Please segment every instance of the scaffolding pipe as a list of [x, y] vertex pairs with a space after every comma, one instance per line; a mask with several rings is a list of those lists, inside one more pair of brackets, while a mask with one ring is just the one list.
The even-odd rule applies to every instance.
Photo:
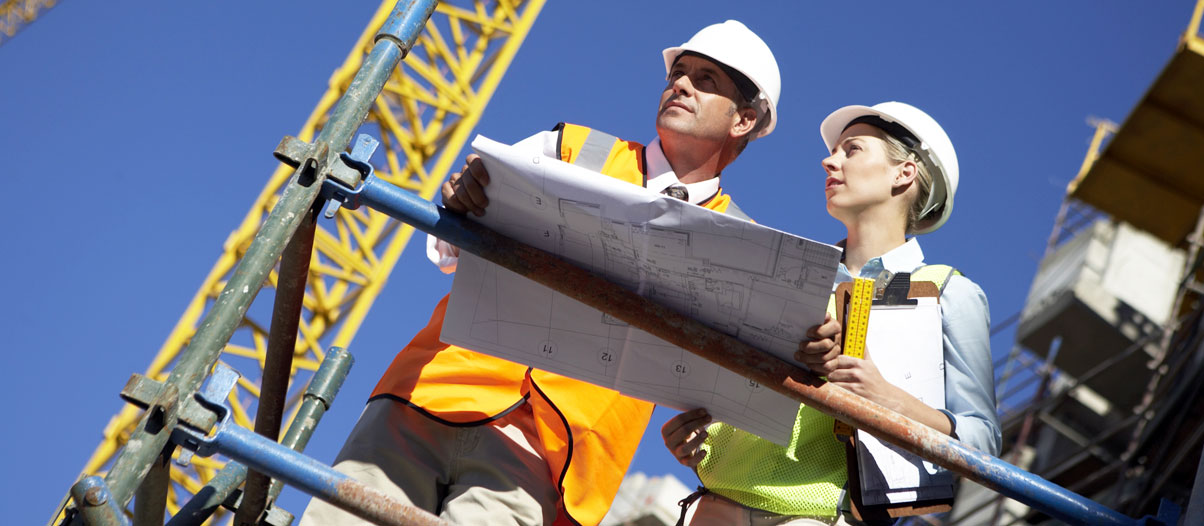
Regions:
[[1076, 494], [1006, 462], [965, 445], [959, 441], [822, 380], [802, 368], [777, 359], [686, 316], [653, 303], [590, 272], [543, 251], [512, 240], [371, 175], [354, 191], [343, 190], [348, 208], [364, 204], [601, 311], [606, 312], [634, 326], [814, 408], [964, 476], [1002, 494], [1025, 503], [1069, 524], [1136, 525], [1139, 521]]
[[320, 462], [235, 424], [229, 419], [229, 410], [217, 400], [206, 397], [200, 402], [219, 412], [219, 421], [211, 436], [180, 426], [174, 433], [176, 442], [202, 456], [222, 454], [257, 471], [287, 483], [372, 523], [387, 526], [451, 526], [447, 522], [424, 510], [401, 502]]
[[[345, 150], [354, 132], [363, 121], [389, 75], [411, 48], [435, 7], [436, 0], [403, 0], [398, 3], [378, 34], [374, 46], [310, 150], [309, 158], [298, 166], [282, 194], [213, 306], [200, 323], [196, 332], [168, 378], [167, 384], [177, 386], [181, 403], [190, 398], [214, 364], [289, 241], [317, 198], [331, 161], [338, 158], [329, 154]], [[169, 431], [153, 432], [147, 428], [150, 412], [146, 412], [105, 478], [114, 500], [124, 507], [168, 441]]]
[[109, 488], [99, 476], [89, 476], [76, 483], [71, 489], [70, 493], [80, 514], [80, 519], [89, 526], [130, 526], [129, 521], [125, 515], [123, 507], [116, 502]]
[[[280, 444], [299, 453], [304, 450], [316, 426], [332, 403], [348, 374], [354, 360], [351, 354], [339, 347], [332, 347], [310, 381], [304, 395], [304, 399]], [[166, 526], [198, 526], [205, 522], [235, 491], [247, 477], [248, 467], [236, 461], [230, 461], [170, 519]], [[279, 479], [273, 481], [268, 493], [268, 502], [272, 502], [279, 494], [282, 487]]]
[[[288, 244], [281, 258], [266, 353], [262, 369], [260, 394], [254, 425], [255, 432], [273, 441], [278, 441], [283, 416], [306, 288], [316, 228], [317, 206], [317, 202], [309, 210]], [[252, 471], [247, 474], [240, 504], [236, 512], [233, 524], [237, 526], [258, 524], [261, 515], [269, 504], [268, 491], [272, 480], [262, 473]]]

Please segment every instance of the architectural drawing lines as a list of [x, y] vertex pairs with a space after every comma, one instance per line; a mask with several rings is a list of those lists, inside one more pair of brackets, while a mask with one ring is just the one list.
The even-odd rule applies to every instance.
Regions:
[[[840, 253], [836, 248], [659, 196], [644, 189], [552, 159], [533, 156], [479, 137], [473, 144], [491, 174], [489, 214], [479, 219], [485, 226], [597, 272], [663, 306], [671, 308], [779, 358], [790, 359], [809, 326], [821, 322]], [[614, 389], [629, 395], [678, 408], [707, 407], [714, 417], [784, 445], [789, 439], [797, 402], [579, 303], [471, 256], [460, 260], [441, 340]]]

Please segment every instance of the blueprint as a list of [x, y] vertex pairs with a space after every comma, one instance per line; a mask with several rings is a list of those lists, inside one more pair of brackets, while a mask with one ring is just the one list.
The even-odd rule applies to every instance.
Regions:
[[[790, 361], [807, 328], [822, 322], [840, 254], [839, 249], [669, 198], [585, 169], [478, 137], [472, 144], [490, 172], [488, 212], [477, 221], [508, 236], [564, 258], [777, 357]], [[463, 251], [456, 272], [441, 340], [450, 343], [617, 390], [631, 396], [683, 410], [702, 406], [717, 419], [781, 444], [788, 442], [799, 403], [623, 322]]]

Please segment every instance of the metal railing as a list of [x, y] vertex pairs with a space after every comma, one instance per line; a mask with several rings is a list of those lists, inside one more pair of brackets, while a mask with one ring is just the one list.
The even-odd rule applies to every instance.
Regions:
[[[128, 395], [148, 407], [137, 429], [105, 478], [89, 477], [72, 488], [77, 512], [66, 521], [93, 524], [125, 524], [123, 509], [141, 485], [166, 483], [149, 475], [176, 444], [203, 454], [220, 452], [270, 476], [294, 485], [378, 524], [443, 524], [430, 514], [397, 503], [276, 442], [229, 424], [228, 413], [218, 403], [237, 379], [221, 368], [201, 391], [200, 386], [278, 259], [283, 255], [281, 282], [305, 279], [305, 272], [290, 260], [307, 257], [315, 211], [327, 197], [337, 198], [348, 208], [367, 205], [652, 334], [994, 490], [1071, 524], [1172, 524], [1178, 509], [1168, 504], [1157, 517], [1131, 518], [826, 382], [806, 370], [767, 355], [761, 351], [547, 253], [509, 239], [360, 170], [371, 153], [371, 138], [358, 142], [351, 156], [343, 154], [389, 73], [407, 53], [435, 6], [434, 0], [401, 1], [377, 35], [375, 46], [325, 127], [311, 145], [288, 137], [277, 150], [278, 157], [296, 167], [290, 182], [166, 382], [131, 382]], [[282, 319], [288, 316], [296, 299], [282, 292], [277, 299]], [[214, 505], [212, 498], [196, 504], [200, 512]]]

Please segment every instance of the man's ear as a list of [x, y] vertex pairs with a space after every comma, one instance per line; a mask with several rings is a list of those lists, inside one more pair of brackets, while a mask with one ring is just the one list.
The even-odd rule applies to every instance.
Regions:
[[744, 107], [736, 111], [733, 115], [733, 122], [730, 133], [733, 138], [737, 138], [742, 137], [752, 132], [756, 127], [758, 122], [756, 109], [750, 107]]

